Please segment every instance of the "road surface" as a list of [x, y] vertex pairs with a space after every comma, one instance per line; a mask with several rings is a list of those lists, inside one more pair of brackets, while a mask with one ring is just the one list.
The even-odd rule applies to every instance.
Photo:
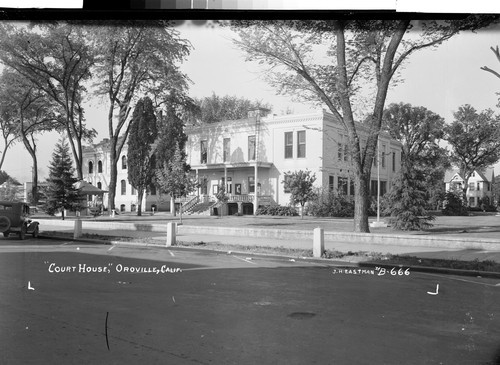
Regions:
[[0, 241], [0, 364], [363, 364], [500, 364], [500, 280], [427, 274], [401, 270], [386, 271], [336, 267], [330, 264], [293, 261], [287, 258], [252, 256], [174, 248], [93, 245], [66, 241], [28, 239], [22, 242], [14, 237]]

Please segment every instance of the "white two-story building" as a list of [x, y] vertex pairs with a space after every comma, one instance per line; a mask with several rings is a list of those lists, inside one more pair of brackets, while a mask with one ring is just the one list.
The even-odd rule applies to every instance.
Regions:
[[[479, 207], [482, 205], [494, 204], [492, 184], [494, 183], [494, 168], [490, 168], [483, 171], [474, 171], [468, 181], [466, 196], [467, 198], [467, 205], [470, 207]], [[445, 191], [462, 191], [464, 186], [465, 180], [460, 174], [458, 170], [447, 170], [444, 179], [445, 187]]]
[[[284, 188], [285, 173], [301, 170], [309, 170], [317, 176], [315, 186], [338, 190], [348, 195], [354, 195], [353, 171], [349, 151], [349, 145], [345, 130], [332, 114], [322, 111], [310, 114], [277, 116], [269, 115], [266, 109], [250, 111], [247, 119], [223, 122], [186, 128], [188, 139], [186, 146], [188, 162], [201, 183], [200, 187], [190, 199], [195, 203], [214, 201], [214, 197], [220, 184], [225, 185], [229, 198], [229, 213], [253, 214], [255, 208], [261, 205], [274, 204], [287, 205], [290, 201], [290, 194]], [[371, 186], [372, 195], [377, 195], [377, 171], [379, 171], [382, 196], [387, 190], [401, 165], [401, 144], [382, 133], [379, 140], [380, 168], [374, 165]], [[367, 131], [362, 124], [357, 124], [362, 143], [366, 143]]]
[[[83, 166], [84, 180], [102, 190], [109, 191], [109, 184], [111, 173], [111, 165], [109, 139], [105, 138], [100, 142], [91, 146], [85, 146], [83, 152]], [[117, 183], [115, 193], [115, 207], [118, 212], [136, 212], [138, 205], [137, 190], [128, 182], [127, 144], [125, 143], [120, 156], [119, 163], [117, 167]], [[158, 194], [158, 190], [155, 186], [151, 186], [149, 192], [144, 195], [142, 203], [143, 211], [161, 210], [165, 211], [170, 209], [169, 197]], [[95, 202], [107, 207], [108, 194], [104, 194], [102, 202]]]

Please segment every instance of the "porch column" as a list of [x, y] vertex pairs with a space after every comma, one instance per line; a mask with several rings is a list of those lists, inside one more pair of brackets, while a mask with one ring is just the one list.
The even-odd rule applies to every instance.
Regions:
[[254, 207], [253, 212], [255, 216], [258, 206], [258, 166], [256, 161], [254, 171]]
[[198, 183], [197, 186], [197, 195], [199, 198], [200, 194], [200, 191], [201, 187], [199, 183], [199, 170], [197, 169], [195, 170], [196, 176], [196, 182]]
[[227, 195], [227, 168], [228, 167], [224, 166], [224, 189]]

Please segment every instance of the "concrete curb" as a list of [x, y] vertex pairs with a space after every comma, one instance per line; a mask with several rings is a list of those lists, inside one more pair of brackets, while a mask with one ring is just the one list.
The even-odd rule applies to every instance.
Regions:
[[[430, 235], [410, 235], [348, 232], [340, 231], [324, 231], [324, 242], [335, 242], [365, 244], [382, 245], [416, 246], [421, 247], [436, 247], [460, 249], [500, 250], [500, 239], [484, 239], [467, 237], [466, 238]], [[313, 230], [298, 230], [255, 228], [227, 227], [201, 226], [178, 225], [178, 233], [183, 234], [226, 236], [235, 236], [263, 238], [282, 240], [313, 240]], [[153, 232], [167, 232], [167, 226], [163, 223], [100, 222], [82, 220], [82, 229], [107, 231], [114, 230]], [[39, 219], [40, 225], [53, 225], [69, 228], [74, 228], [74, 220], [62, 221], [57, 221], [46, 219]]]
[[[397, 264], [385, 264], [369, 262], [354, 262], [322, 258], [304, 257], [298, 259], [308, 262], [313, 262], [327, 264], [327, 266], [344, 267], [351, 267], [370, 268], [381, 267], [386, 269], [399, 268], [410, 268], [411, 271], [429, 273], [474, 277], [495, 278], [500, 278], [500, 273], [474, 270], [466, 270], [436, 267], [412, 266]], [[168, 248], [166, 245], [153, 244], [130, 241], [108, 241], [104, 240], [80, 238], [76, 239], [69, 237], [52, 236], [40, 234], [39, 238], [48, 238], [60, 240], [71, 240], [77, 242], [83, 242], [107, 245], [117, 245]], [[258, 253], [251, 253], [243, 251], [238, 251], [232, 250], [229, 252], [241, 255], [254, 256], [261, 256], [285, 258], [298, 260], [296, 257], [276, 254]], [[182, 246], [173, 246], [171, 247], [189, 250], [204, 250], [225, 253], [229, 251], [206, 248], [202, 248]]]

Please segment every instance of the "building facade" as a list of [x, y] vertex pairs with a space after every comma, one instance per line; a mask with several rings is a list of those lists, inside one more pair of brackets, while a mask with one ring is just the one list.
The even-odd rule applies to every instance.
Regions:
[[[188, 140], [186, 146], [187, 160], [201, 185], [195, 193], [198, 201], [213, 201], [219, 186], [224, 185], [229, 198], [229, 214], [239, 213], [250, 214], [260, 205], [274, 204], [287, 205], [290, 201], [290, 193], [285, 190], [283, 182], [286, 173], [301, 170], [308, 170], [316, 175], [316, 186], [340, 191], [348, 195], [354, 195], [353, 169], [347, 135], [340, 121], [335, 120], [333, 115], [325, 111], [301, 115], [270, 116], [263, 109], [250, 113], [247, 119], [223, 122], [187, 128]], [[385, 134], [381, 134], [379, 140], [380, 167], [375, 163], [372, 170], [371, 193], [376, 196], [378, 183], [380, 179], [381, 196], [387, 191], [401, 164], [401, 144]], [[358, 129], [362, 144], [366, 143], [367, 130], [359, 123]]]
[[[207, 211], [216, 204], [216, 195], [220, 186], [224, 186], [229, 199], [224, 214], [253, 214], [258, 206], [274, 204], [289, 205], [290, 193], [285, 190], [283, 182], [286, 173], [301, 170], [309, 170], [316, 175], [315, 187], [341, 191], [347, 195], [354, 196], [354, 177], [347, 135], [341, 123], [331, 114], [325, 111], [307, 114], [277, 116], [269, 115], [267, 110], [262, 109], [249, 112], [248, 118], [239, 120], [187, 127], [186, 132], [188, 139], [186, 143], [187, 161], [200, 186], [187, 197], [178, 200], [177, 205], [182, 204], [184, 211], [200, 212]], [[401, 144], [382, 132], [379, 138], [379, 166], [376, 160], [372, 169], [371, 194], [376, 197], [379, 180], [381, 196], [387, 192], [401, 165]], [[108, 138], [98, 143], [84, 148], [83, 160], [84, 166], [84, 180], [101, 189], [108, 191], [111, 167]], [[115, 207], [120, 212], [134, 212], [138, 208], [137, 193], [127, 179], [127, 148], [126, 143], [120, 157], [116, 190]], [[143, 210], [170, 211], [170, 197], [158, 194], [158, 189], [152, 185], [149, 193], [144, 195]], [[366, 143], [368, 132], [363, 125], [357, 124], [362, 145]], [[107, 205], [107, 195], [105, 193], [102, 204]]]
[[[485, 205], [494, 204], [494, 201], [492, 185], [494, 182], [494, 170], [491, 168], [484, 171], [485, 172], [474, 171], [468, 181], [466, 196], [468, 206], [473, 207], [479, 207], [483, 204]], [[458, 170], [448, 170], [445, 174], [444, 180], [446, 192], [451, 191], [462, 191], [465, 182]]]
[[[111, 169], [110, 148], [109, 139], [103, 139], [102, 141], [91, 146], [85, 146], [83, 150], [83, 166], [84, 180], [100, 189], [109, 191], [109, 184], [111, 173]], [[138, 208], [137, 192], [128, 181], [127, 144], [125, 143], [122, 150], [117, 168], [117, 181], [115, 199], [115, 207], [117, 212], [135, 212]], [[169, 197], [158, 193], [158, 189], [152, 185], [149, 192], [143, 196], [142, 207], [143, 211], [168, 211], [170, 208]], [[95, 202], [102, 204], [105, 210], [107, 207], [108, 195], [106, 192], [101, 202]]]

